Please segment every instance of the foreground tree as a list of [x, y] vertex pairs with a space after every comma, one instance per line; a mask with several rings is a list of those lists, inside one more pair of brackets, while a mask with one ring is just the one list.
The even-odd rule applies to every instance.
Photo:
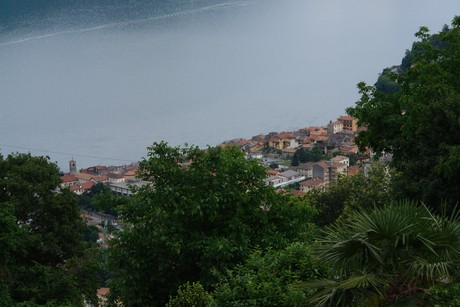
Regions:
[[434, 214], [426, 207], [409, 202], [403, 202], [381, 208], [352, 212], [349, 222], [326, 227], [323, 236], [318, 239], [313, 251], [318, 261], [332, 268], [331, 279], [305, 283], [310, 287], [316, 287], [320, 290], [309, 302], [319, 306], [348, 306], [352, 304], [377, 305], [385, 303], [406, 302], [413, 300], [427, 289], [437, 283], [448, 283], [456, 276], [460, 262], [460, 223], [457, 215], [449, 217]]
[[227, 271], [220, 279], [217, 287], [213, 295], [218, 306], [306, 306], [308, 294], [312, 294], [312, 290], [296, 288], [293, 284], [301, 280], [312, 279], [324, 277], [326, 271], [325, 267], [313, 262], [310, 253], [310, 247], [311, 243], [301, 243], [297, 242], [290, 245], [286, 248], [281, 250], [271, 250], [267, 252], [263, 252], [259, 250], [253, 252], [245, 263]]
[[111, 271], [113, 275], [110, 285], [112, 294], [128, 305], [164, 305], [177, 288], [188, 281], [199, 281], [207, 288], [215, 282], [214, 273], [221, 272], [246, 259], [253, 248], [282, 248], [292, 241], [303, 238], [308, 230], [308, 223], [315, 210], [301, 203], [295, 203], [286, 195], [280, 194], [264, 183], [265, 170], [257, 161], [247, 160], [241, 150], [235, 147], [199, 149], [195, 147], [185, 148], [171, 148], [165, 142], [149, 147], [148, 158], [140, 163], [141, 175], [153, 183], [138, 190], [132, 203], [121, 207], [120, 214], [127, 226], [117, 239], [112, 242], [111, 253]]
[[362, 169], [357, 175], [342, 177], [335, 183], [331, 184], [329, 188], [324, 191], [313, 190], [306, 195], [307, 201], [318, 209], [319, 213], [315, 218], [315, 223], [319, 226], [323, 226], [331, 224], [338, 220], [345, 221], [348, 219], [350, 211], [362, 209], [369, 209], [375, 207], [381, 207], [389, 203], [394, 200], [392, 191], [390, 171], [388, 167], [382, 163], [377, 162], [372, 164], [367, 170], [365, 175]]
[[460, 190], [458, 186], [460, 179], [460, 97], [460, 17], [454, 17], [451, 29], [445, 29], [437, 35], [429, 35], [427, 28], [422, 27], [416, 35], [420, 40], [412, 45], [412, 49], [404, 59], [403, 67], [395, 72], [385, 72], [385, 78], [394, 85], [393, 90], [387, 91], [360, 83], [358, 87], [362, 96], [355, 107], [347, 109], [349, 114], [358, 118], [359, 124], [368, 127], [355, 139], [361, 148], [370, 147], [378, 154], [385, 152], [393, 153], [393, 164], [401, 174], [395, 180], [402, 196], [412, 199], [419, 199], [435, 207], [444, 200], [454, 204], [460, 199]]
[[85, 297], [96, 302], [97, 277], [95, 273], [96, 254], [83, 240], [84, 226], [74, 194], [67, 190], [56, 193], [60, 180], [57, 166], [44, 157], [34, 157], [29, 154], [10, 155], [5, 159], [0, 156], [0, 281], [0, 302], [3, 306], [23, 302], [29, 302], [25, 305], [43, 304], [54, 305], [80, 305]]

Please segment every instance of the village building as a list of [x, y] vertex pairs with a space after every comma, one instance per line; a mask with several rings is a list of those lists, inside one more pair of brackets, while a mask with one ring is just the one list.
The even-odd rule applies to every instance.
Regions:
[[319, 177], [315, 179], [310, 179], [302, 182], [298, 185], [300, 185], [300, 191], [301, 191], [305, 193], [309, 192], [313, 190], [319, 190], [321, 191], [325, 189], [327, 185], [326, 186], [326, 182], [321, 178]]
[[313, 179], [320, 177], [325, 181], [326, 186], [328, 186], [332, 183], [337, 182], [339, 176], [347, 176], [347, 165], [340, 163], [328, 161], [321, 161], [313, 164]]
[[334, 157], [330, 160], [333, 162], [341, 163], [347, 165], [348, 168], [350, 165], [350, 159], [348, 157], [339, 155]]
[[335, 122], [330, 121], [330, 123], [328, 125], [328, 134], [335, 134], [343, 131], [344, 127], [343, 122], [339, 121], [333, 121]]
[[351, 116], [342, 116], [338, 118], [338, 122], [339, 121], [343, 123], [343, 130], [349, 130], [353, 132], [356, 132], [358, 129], [357, 123], [357, 119]]
[[313, 173], [312, 168], [314, 163], [312, 162], [308, 162], [304, 163], [299, 163], [299, 165], [289, 167], [290, 170], [294, 170], [295, 171], [300, 175], [302, 175], [306, 177], [307, 178], [313, 178]]
[[61, 182], [60, 187], [61, 185], [61, 188], [69, 187], [70, 186], [78, 183], [78, 179], [75, 176], [68, 173], [60, 177]]

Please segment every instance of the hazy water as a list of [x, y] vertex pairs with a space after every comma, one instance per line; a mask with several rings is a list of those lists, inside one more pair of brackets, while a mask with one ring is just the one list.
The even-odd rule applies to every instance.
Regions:
[[405, 50], [410, 47], [419, 26], [426, 25], [436, 33], [460, 11], [460, 2], [456, 0], [242, 0], [146, 1], [82, 0], [68, 1], [0, 0], [0, 147], [2, 153], [28, 150], [10, 146], [47, 150], [51, 153], [32, 150], [33, 154], [48, 154], [66, 171], [67, 161], [74, 156], [80, 168], [96, 164], [119, 164], [139, 160], [152, 142], [164, 139], [172, 144], [214, 145], [230, 138], [250, 136], [271, 131], [292, 130], [309, 125], [324, 124], [340, 115], [358, 99], [355, 84], [362, 80], [373, 83], [384, 67], [399, 64]]

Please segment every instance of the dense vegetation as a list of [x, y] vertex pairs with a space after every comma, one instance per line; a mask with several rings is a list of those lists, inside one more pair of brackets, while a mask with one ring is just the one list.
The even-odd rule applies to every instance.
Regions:
[[114, 276], [110, 285], [113, 294], [129, 305], [163, 305], [180, 285], [189, 281], [199, 281], [208, 288], [218, 281], [217, 276], [248, 258], [254, 248], [265, 249], [269, 248], [282, 249], [292, 242], [305, 240], [309, 231], [309, 223], [314, 215], [316, 209], [299, 202], [295, 202], [286, 195], [280, 194], [264, 183], [265, 170], [256, 160], [247, 160], [238, 147], [198, 149], [194, 147], [186, 148], [172, 148], [163, 142], [150, 147], [149, 158], [141, 162], [140, 170], [144, 178], [155, 183], [141, 188], [130, 205], [124, 206], [120, 212], [124, 221], [132, 226], [123, 231], [112, 244], [110, 269]]
[[[264, 183], [265, 169], [256, 161], [247, 159], [237, 147], [199, 149], [195, 147], [171, 147], [162, 142], [149, 147], [148, 156], [140, 164], [141, 176], [152, 183], [138, 189], [131, 199], [115, 197], [104, 186], [96, 186], [91, 193], [78, 199], [68, 190], [57, 190], [59, 183], [58, 168], [45, 157], [33, 157], [29, 154], [15, 154], [0, 158], [0, 306], [81, 306], [84, 300], [96, 303], [95, 289], [102, 284], [98, 277], [103, 275], [110, 287], [111, 302], [132, 306], [368, 306], [387, 305], [454, 306], [459, 305], [460, 225], [459, 213], [455, 208], [459, 198], [460, 157], [460, 18], [455, 17], [451, 28], [445, 27], [439, 34], [431, 35], [423, 27], [416, 35], [419, 39], [406, 54], [400, 66], [385, 69], [374, 87], [360, 82], [361, 99], [348, 112], [367, 128], [356, 139], [361, 148], [371, 148], [377, 156], [391, 152], [393, 159], [390, 165], [380, 162], [358, 175], [342, 178], [325, 191], [313, 191], [301, 197], [278, 192]], [[98, 231], [93, 227], [86, 227], [79, 215], [81, 207], [119, 215], [125, 226], [110, 243], [105, 271], [100, 273], [101, 252], [93, 246]], [[293, 164], [321, 159], [322, 153], [316, 148], [310, 151], [297, 151]]]
[[429, 35], [427, 28], [423, 27], [415, 34], [419, 40], [413, 44], [412, 48], [406, 55], [400, 68], [384, 72], [385, 78], [393, 85], [391, 90], [379, 83], [377, 87], [369, 86], [364, 83], [358, 85], [362, 97], [354, 107], [348, 109], [349, 114], [358, 118], [360, 124], [367, 126], [367, 131], [361, 133], [356, 141], [361, 148], [370, 147], [376, 154], [391, 153], [393, 157], [392, 165], [400, 173], [395, 178], [396, 191], [400, 196], [424, 201], [431, 207], [437, 209], [442, 202], [447, 202], [451, 205], [455, 205], [460, 196], [458, 185], [460, 178], [460, 99], [460, 17], [455, 17], [452, 23], [452, 28], [445, 27], [439, 34]]
[[4, 158], [0, 156], [0, 306], [11, 306], [19, 302], [29, 306], [45, 304], [58, 306], [67, 305], [81, 305], [84, 298], [92, 302], [96, 302], [97, 274], [97, 259], [98, 251], [89, 243], [83, 241], [85, 226], [80, 216], [80, 210], [74, 194], [67, 190], [56, 193], [60, 181], [58, 168], [45, 157], [33, 157], [29, 154], [15, 154]]

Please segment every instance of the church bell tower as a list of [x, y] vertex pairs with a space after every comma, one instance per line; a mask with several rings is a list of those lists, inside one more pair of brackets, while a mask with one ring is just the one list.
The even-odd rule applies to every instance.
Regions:
[[77, 173], [76, 163], [75, 159], [74, 161], [72, 157], [72, 160], [69, 161], [69, 170], [71, 175], [72, 173], [72, 175], [76, 173]]

